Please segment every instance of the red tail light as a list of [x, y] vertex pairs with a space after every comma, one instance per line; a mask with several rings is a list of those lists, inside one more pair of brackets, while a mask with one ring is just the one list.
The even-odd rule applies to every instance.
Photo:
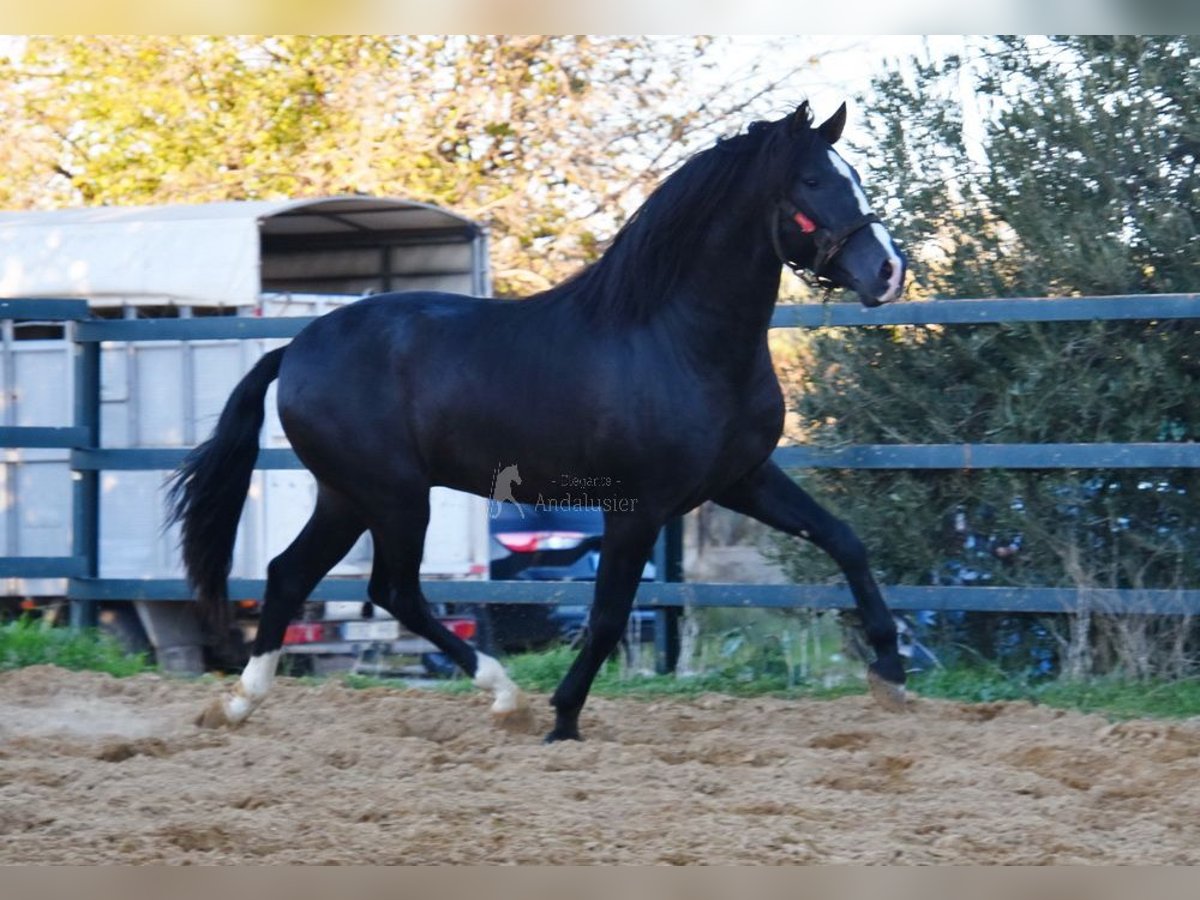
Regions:
[[512, 552], [532, 552], [544, 550], [562, 550], [576, 548], [586, 537], [585, 533], [569, 531], [538, 531], [536, 532], [511, 532], [496, 534], [496, 538], [504, 547]]
[[442, 624], [450, 631], [462, 640], [470, 640], [474, 638], [477, 632], [477, 622], [473, 619], [462, 618], [464, 619], [450, 619], [442, 620]]
[[291, 644], [318, 643], [324, 640], [324, 623], [308, 622], [300, 622], [288, 625], [285, 634], [283, 643], [286, 645]]

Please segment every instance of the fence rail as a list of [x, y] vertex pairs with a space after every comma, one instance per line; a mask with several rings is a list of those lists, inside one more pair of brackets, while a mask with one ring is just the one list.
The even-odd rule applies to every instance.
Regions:
[[[780, 447], [772, 457], [782, 467], [792, 469], [963, 470], [996, 469], [1200, 468], [1200, 443], [1131, 443], [1127, 444], [1005, 444], [855, 445], [842, 448]], [[78, 471], [120, 470], [131, 471], [167, 470], [177, 467], [188, 453], [187, 448], [137, 448], [75, 449], [71, 453], [71, 467]], [[255, 468], [276, 470], [304, 468], [291, 449], [270, 448], [260, 450]], [[21, 446], [68, 447], [73, 445], [49, 442]], [[0, 428], [0, 446], [3, 446], [3, 432]]]
[[[1037, 613], [1069, 612], [1083, 608], [1115, 613], [1196, 614], [1200, 607], [1200, 591], [1102, 589], [1094, 588], [931, 586], [892, 585], [885, 588], [889, 606], [896, 610], [946, 610]], [[853, 596], [845, 585], [757, 584], [645, 581], [639, 588], [635, 606], [645, 609], [670, 608], [757, 608], [830, 610], [854, 608]], [[590, 605], [593, 582], [480, 581], [470, 582], [425, 580], [421, 590], [430, 601], [475, 604]], [[71, 596], [82, 601], [133, 600], [179, 601], [192, 599], [186, 585], [178, 579], [74, 579]], [[313, 600], [361, 600], [365, 596], [362, 578], [327, 578], [312, 592]], [[232, 600], [262, 598], [266, 581], [256, 579], [230, 579], [229, 594]]]
[[[90, 318], [86, 301], [69, 299], [0, 300], [0, 319], [65, 323], [76, 348], [76, 422], [64, 427], [0, 427], [0, 447], [68, 448], [75, 482], [73, 555], [0, 559], [0, 578], [65, 578], [74, 621], [85, 621], [97, 601], [120, 599], [187, 600], [191, 596], [181, 580], [99, 578], [99, 471], [175, 469], [187, 448], [104, 448], [99, 439], [100, 343], [105, 342], [291, 338], [312, 318], [207, 317], [188, 319], [110, 320]], [[986, 444], [858, 445], [835, 448], [780, 447], [774, 458], [786, 468], [907, 469], [989, 469], [1200, 468], [1200, 443], [1138, 443], [1134, 444]], [[780, 306], [772, 319], [772, 328], [802, 328], [916, 325], [1000, 324], [1014, 322], [1112, 321], [1200, 319], [1200, 294], [927, 301], [867, 309], [855, 304]], [[883, 588], [893, 608], [1027, 612], [1060, 612], [1086, 607], [1118, 613], [1200, 614], [1200, 591], [890, 585]], [[658, 608], [698, 607], [845, 608], [854, 605], [847, 587], [835, 585], [759, 585], [662, 582], [644, 582], [638, 593], [638, 606]], [[476, 603], [591, 603], [591, 583], [481, 582], [426, 581], [423, 586], [431, 600]], [[361, 599], [364, 580], [329, 578], [313, 594], [321, 599]], [[256, 465], [263, 469], [301, 468], [296, 456], [288, 449], [263, 449]], [[234, 598], [261, 598], [263, 581], [234, 578], [229, 585]], [[676, 560], [659, 571], [679, 569]]]
[[68, 449], [77, 447], [87, 442], [88, 436], [86, 429], [75, 427], [4, 426], [0, 428], [0, 447], [9, 448], [51, 448]]
[[1200, 317], [1200, 294], [1180, 293], [1174, 294], [1102, 296], [1054, 298], [957, 299], [893, 304], [871, 309], [856, 303], [785, 305], [777, 307], [772, 320], [772, 327], [822, 327], [912, 325], [993, 324], [1019, 322], [1056, 322], [1098, 320], [1114, 321], [1188, 319]]
[[1152, 443], [1098, 444], [1062, 443], [1030, 444], [1013, 443], [1005, 444], [854, 445], [842, 448], [780, 447], [772, 457], [784, 468], [886, 469], [939, 469], [943, 470], [1010, 469], [1200, 468], [1200, 443]]

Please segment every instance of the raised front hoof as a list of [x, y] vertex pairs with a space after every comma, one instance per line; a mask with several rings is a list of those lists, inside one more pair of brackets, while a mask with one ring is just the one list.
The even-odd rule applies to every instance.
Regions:
[[889, 680], [876, 671], [873, 664], [868, 670], [867, 679], [869, 690], [876, 703], [882, 708], [891, 712], [908, 712], [910, 702], [904, 685]]
[[524, 694], [519, 692], [510, 708], [503, 708], [497, 709], [495, 705], [491, 709], [492, 722], [497, 727], [508, 732], [527, 733], [533, 731], [536, 726], [534, 714]]
[[229, 719], [226, 713], [224, 705], [221, 699], [217, 699], [204, 709], [202, 713], [194, 719], [194, 724], [200, 728], [209, 729], [232, 728], [237, 724]]
[[574, 741], [579, 742], [583, 740], [578, 728], [568, 728], [556, 727], [544, 737], [543, 744], [552, 744], [564, 741]]

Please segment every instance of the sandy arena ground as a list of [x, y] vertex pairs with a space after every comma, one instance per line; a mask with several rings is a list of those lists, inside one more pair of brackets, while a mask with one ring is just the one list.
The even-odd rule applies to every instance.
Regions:
[[0, 863], [816, 863], [1200, 863], [1200, 722], [1136, 721], [1121, 723], [1017, 703], [978, 705], [919, 700], [905, 716], [882, 712], [865, 697], [830, 701], [745, 700], [722, 697], [646, 702], [593, 698], [584, 712], [585, 743], [543, 746], [539, 739], [551, 721], [544, 697], [536, 697], [537, 732], [512, 734], [491, 725], [485, 696], [292, 684], [285, 678], [251, 720], [238, 731], [202, 732], [190, 720], [220, 690], [216, 685], [147, 676], [124, 679], [39, 666], [0, 675]]

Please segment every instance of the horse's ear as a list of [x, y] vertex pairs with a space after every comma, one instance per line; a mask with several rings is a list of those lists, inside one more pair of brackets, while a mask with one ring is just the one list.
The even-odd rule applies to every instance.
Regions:
[[842, 134], [846, 120], [847, 112], [847, 107], [844, 101], [836, 112], [827, 120], [819, 126], [817, 130], [821, 137], [831, 145], [836, 143]]
[[807, 130], [811, 126], [812, 116], [808, 101], [804, 100], [799, 105], [795, 111], [789, 118], [788, 123], [790, 132], [794, 134]]

